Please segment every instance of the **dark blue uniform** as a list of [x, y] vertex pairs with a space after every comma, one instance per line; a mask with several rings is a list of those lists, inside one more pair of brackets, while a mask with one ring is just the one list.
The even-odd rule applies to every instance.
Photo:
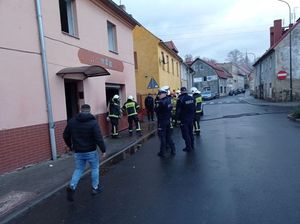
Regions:
[[165, 97], [157, 101], [155, 107], [155, 111], [157, 116], [158, 124], [158, 133], [160, 140], [161, 144], [160, 147], [160, 151], [158, 155], [163, 157], [166, 151], [167, 144], [171, 149], [171, 154], [175, 156], [175, 146], [173, 141], [171, 137], [170, 119], [171, 117], [172, 106], [170, 97]]
[[194, 148], [193, 124], [195, 113], [195, 102], [193, 97], [188, 95], [187, 93], [184, 93], [179, 96], [177, 103], [176, 110], [176, 116], [181, 122], [181, 128], [182, 136], [185, 142], [186, 146], [187, 147], [183, 150], [185, 151], [189, 151]]

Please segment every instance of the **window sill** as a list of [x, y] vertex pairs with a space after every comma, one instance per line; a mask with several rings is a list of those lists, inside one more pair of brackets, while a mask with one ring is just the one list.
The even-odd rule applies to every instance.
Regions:
[[72, 35], [66, 32], [62, 31], [62, 35], [63, 34], [70, 37], [80, 40], [79, 36]]
[[120, 54], [116, 51], [110, 50], [108, 51], [110, 52], [117, 55]]

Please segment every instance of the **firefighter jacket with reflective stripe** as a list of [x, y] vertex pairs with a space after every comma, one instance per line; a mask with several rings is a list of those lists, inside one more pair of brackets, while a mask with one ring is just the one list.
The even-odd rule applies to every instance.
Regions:
[[109, 102], [108, 109], [108, 117], [113, 118], [119, 118], [121, 114], [120, 111], [120, 106], [118, 102], [112, 100]]
[[195, 94], [193, 95], [195, 102], [195, 111], [196, 113], [200, 113], [202, 112], [202, 108], [201, 106], [202, 102], [202, 98], [200, 94]]
[[137, 113], [140, 107], [137, 103], [137, 102], [131, 100], [127, 100], [127, 102], [123, 105], [122, 110], [126, 112], [128, 116], [138, 115], [137, 114]]

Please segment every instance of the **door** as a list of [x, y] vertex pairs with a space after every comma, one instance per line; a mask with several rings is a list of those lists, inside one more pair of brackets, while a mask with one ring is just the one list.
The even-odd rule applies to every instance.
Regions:
[[65, 88], [65, 94], [66, 104], [67, 116], [67, 120], [71, 119], [73, 117], [79, 112], [78, 95], [78, 84], [76, 80], [70, 80], [66, 79], [64, 80]]

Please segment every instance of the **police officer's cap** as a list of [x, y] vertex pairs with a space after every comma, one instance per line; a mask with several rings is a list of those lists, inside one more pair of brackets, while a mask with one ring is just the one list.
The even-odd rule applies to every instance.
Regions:
[[129, 100], [133, 100], [134, 99], [132, 95], [129, 95], [128, 98]]
[[168, 93], [168, 90], [164, 88], [160, 88], [158, 92], [158, 94], [167, 93]]
[[181, 87], [180, 91], [182, 92], [186, 92], [187, 90], [187, 88], [185, 87]]

